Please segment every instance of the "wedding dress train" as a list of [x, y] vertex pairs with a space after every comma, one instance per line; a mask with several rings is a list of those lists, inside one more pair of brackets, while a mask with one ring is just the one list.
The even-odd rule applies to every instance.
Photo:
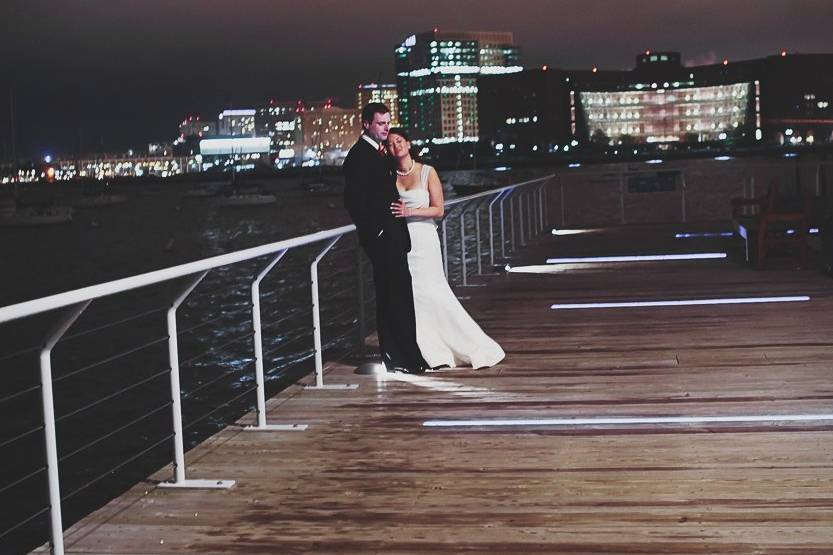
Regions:
[[[505, 353], [499, 345], [482, 331], [480, 327], [465, 310], [450, 287], [444, 274], [439, 238], [433, 218], [409, 217], [407, 223], [412, 245], [408, 258], [408, 265], [412, 277], [417, 333], [417, 342], [424, 359], [433, 367], [470, 365], [474, 368], [481, 368], [495, 365], [505, 357]], [[429, 206], [428, 177], [431, 167], [423, 164], [420, 176], [420, 187], [400, 192], [400, 196], [408, 208], [420, 208]]]

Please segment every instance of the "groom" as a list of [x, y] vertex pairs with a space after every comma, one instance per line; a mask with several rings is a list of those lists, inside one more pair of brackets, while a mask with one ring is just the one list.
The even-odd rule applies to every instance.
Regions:
[[390, 204], [398, 199], [394, 166], [387, 157], [383, 142], [387, 139], [390, 126], [390, 112], [383, 103], [368, 103], [362, 111], [363, 134], [350, 150], [343, 165], [345, 180], [345, 206], [356, 226], [360, 243], [372, 264], [376, 290], [377, 326], [381, 354], [386, 367], [412, 373], [423, 373], [428, 367], [417, 346], [413, 295], [411, 277], [408, 267], [407, 254], [411, 247], [407, 224], [403, 218], [395, 218], [390, 211]]

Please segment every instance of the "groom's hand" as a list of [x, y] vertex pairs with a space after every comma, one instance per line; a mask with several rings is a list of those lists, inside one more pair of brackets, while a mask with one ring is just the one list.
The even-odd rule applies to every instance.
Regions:
[[397, 218], [401, 218], [410, 216], [410, 209], [408, 209], [403, 201], [400, 200], [395, 202], [391, 203], [390, 207], [391, 209], [391, 213]]

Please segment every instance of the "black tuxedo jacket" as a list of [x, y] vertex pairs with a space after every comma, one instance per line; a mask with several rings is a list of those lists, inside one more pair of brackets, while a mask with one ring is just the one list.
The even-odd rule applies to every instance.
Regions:
[[345, 179], [345, 206], [357, 228], [360, 242], [365, 250], [372, 257], [380, 240], [386, 245], [392, 248], [400, 247], [407, 253], [410, 249], [410, 239], [405, 218], [395, 218], [391, 212], [390, 205], [399, 199], [393, 162], [388, 157], [380, 155], [365, 139], [360, 138], [351, 148], [343, 164]]

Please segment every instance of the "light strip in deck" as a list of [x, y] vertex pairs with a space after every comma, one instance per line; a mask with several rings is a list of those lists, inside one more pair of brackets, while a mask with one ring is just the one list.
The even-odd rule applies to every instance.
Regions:
[[669, 261], [678, 260], [722, 259], [727, 257], [726, 252], [717, 252], [713, 253], [697, 253], [675, 254], [643, 255], [611, 256], [581, 257], [550, 258], [546, 260], [548, 264], [600, 263], [619, 262]]
[[423, 423], [423, 427], [486, 427], [551, 426], [597, 426], [679, 424], [738, 423], [781, 422], [820, 422], [833, 421], [833, 413], [817, 414], [752, 415], [690, 416], [664, 417], [622, 417], [564, 418], [508, 419], [435, 420], [428, 420]]
[[675, 233], [675, 239], [700, 238], [730, 237], [732, 237], [735, 233], [731, 231], [726, 231], [724, 232], [687, 232]]
[[809, 296], [783, 296], [779, 297], [758, 297], [736, 298], [699, 299], [683, 300], [645, 301], [610, 302], [588, 303], [568, 303], [551, 305], [551, 309], [555, 310], [576, 309], [610, 308], [657, 307], [675, 306], [708, 305], [749, 304], [793, 302], [803, 302], [811, 300]]

